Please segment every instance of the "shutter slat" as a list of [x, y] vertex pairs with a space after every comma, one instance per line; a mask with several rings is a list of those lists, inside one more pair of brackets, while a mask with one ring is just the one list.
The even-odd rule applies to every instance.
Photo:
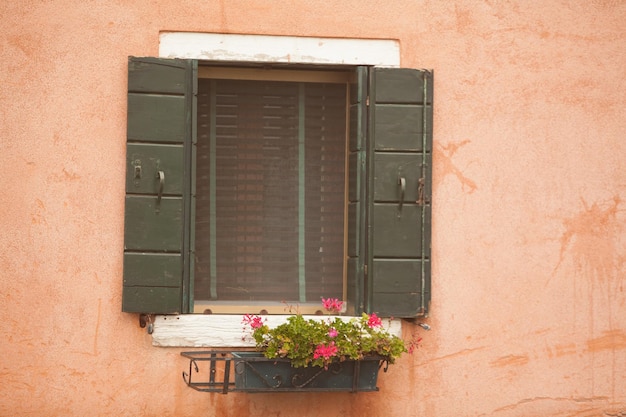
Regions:
[[186, 128], [186, 96], [177, 96], [128, 93], [128, 117], [127, 136], [129, 141], [160, 142], [172, 142], [181, 143], [185, 140]]

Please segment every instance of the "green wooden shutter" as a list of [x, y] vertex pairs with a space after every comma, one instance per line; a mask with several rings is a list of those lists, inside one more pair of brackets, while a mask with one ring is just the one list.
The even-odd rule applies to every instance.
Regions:
[[174, 313], [185, 312], [186, 263], [184, 258], [187, 251], [189, 213], [189, 180], [193, 102], [193, 87], [195, 83], [194, 61], [130, 57], [128, 71], [128, 105], [124, 261], [123, 295], [122, 310], [126, 312], [155, 313]]
[[369, 83], [367, 174], [367, 218], [368, 230], [367, 247], [366, 310], [386, 317], [390, 316], [407, 318], [420, 316], [428, 314], [430, 296], [431, 177], [432, 169], [432, 103], [433, 93], [432, 72], [408, 69], [370, 68]]
[[366, 142], [368, 125], [367, 121], [368, 115], [367, 99], [368, 93], [368, 67], [358, 67], [353, 81], [350, 86], [350, 106], [349, 110], [350, 124], [349, 128], [348, 183], [348, 213], [347, 220], [348, 224], [347, 277], [347, 288], [348, 314], [358, 315], [365, 310], [365, 276], [367, 240], [366, 208], [367, 174], [366, 168], [367, 152]]

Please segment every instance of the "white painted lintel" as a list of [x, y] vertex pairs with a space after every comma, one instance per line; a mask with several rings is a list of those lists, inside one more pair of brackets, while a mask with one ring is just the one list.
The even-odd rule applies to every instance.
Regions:
[[181, 58], [220, 61], [315, 64], [338, 65], [370, 65], [390, 67], [399, 67], [400, 63], [399, 41], [391, 39], [364, 39], [253, 35], [183, 32], [161, 32], [159, 40], [159, 56], [165, 58]]

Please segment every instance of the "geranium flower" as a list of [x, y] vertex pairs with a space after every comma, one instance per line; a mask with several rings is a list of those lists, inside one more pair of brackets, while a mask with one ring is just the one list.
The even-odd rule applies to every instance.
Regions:
[[382, 320], [374, 313], [373, 313], [369, 316], [367, 325], [371, 328], [378, 327], [382, 326]]
[[325, 359], [328, 359], [334, 356], [336, 356], [337, 352], [337, 347], [336, 347], [334, 342], [331, 342], [328, 346], [321, 344], [318, 345], [315, 350], [313, 355], [314, 359], [317, 359], [321, 357]]
[[[380, 318], [375, 314], [361, 313], [360, 317], [347, 317], [306, 318], [295, 308], [295, 313], [286, 318], [284, 322], [273, 327], [268, 326], [266, 316], [247, 314], [243, 315], [244, 333], [250, 333], [258, 349], [268, 359], [281, 358], [290, 359], [292, 367], [303, 367], [314, 366], [327, 368], [335, 360], [359, 360], [369, 356], [379, 356], [392, 363], [403, 353], [407, 351], [407, 346], [402, 339], [386, 331]], [[336, 298], [322, 298], [323, 308], [335, 312], [341, 311], [344, 302]]]
[[244, 314], [243, 318], [242, 323], [249, 325], [252, 329], [256, 329], [261, 327], [263, 326], [263, 322], [261, 317], [257, 315]]
[[336, 298], [333, 299], [329, 298], [328, 299], [322, 298], [322, 303], [324, 308], [329, 311], [337, 313], [341, 311], [344, 302]]

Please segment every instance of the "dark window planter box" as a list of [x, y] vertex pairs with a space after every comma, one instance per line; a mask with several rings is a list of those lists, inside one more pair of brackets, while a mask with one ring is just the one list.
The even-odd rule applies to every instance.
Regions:
[[[377, 380], [380, 367], [387, 362], [378, 357], [366, 358], [360, 361], [349, 360], [332, 364], [326, 369], [320, 367], [294, 368], [288, 359], [268, 359], [258, 352], [203, 351], [205, 352], [183, 352], [182, 355], [190, 359], [189, 373], [183, 373], [183, 377], [189, 386], [199, 391], [226, 393], [230, 391], [240, 391], [252, 393], [275, 392], [327, 392], [331, 391], [358, 392], [378, 391]], [[201, 382], [192, 379], [192, 375], [209, 375]]]
[[381, 361], [377, 358], [372, 358], [359, 361], [350, 360], [331, 364], [327, 369], [320, 367], [293, 368], [288, 359], [269, 359], [257, 352], [233, 352], [235, 364], [235, 388], [251, 392], [316, 391], [378, 391], [376, 384]]

